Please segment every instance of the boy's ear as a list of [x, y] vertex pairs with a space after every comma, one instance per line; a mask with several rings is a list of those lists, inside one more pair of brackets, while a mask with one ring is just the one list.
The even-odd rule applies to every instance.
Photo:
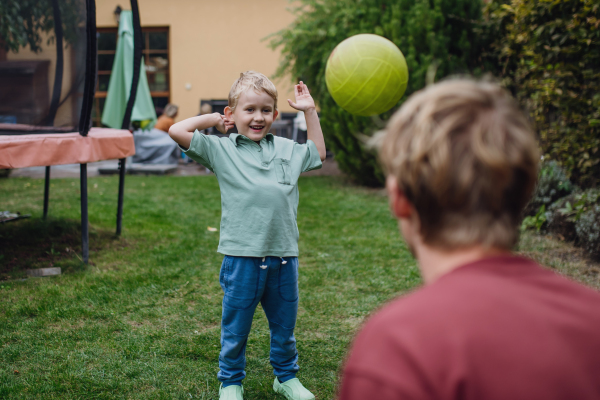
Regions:
[[399, 187], [396, 178], [392, 176], [388, 176], [386, 180], [386, 187], [388, 194], [390, 208], [394, 216], [398, 219], [407, 219], [411, 217], [413, 213], [413, 206], [405, 195], [403, 191]]
[[274, 111], [273, 118], [275, 120], [279, 114], [278, 110], [275, 109]]
[[232, 109], [228, 106], [226, 106], [224, 110], [224, 114], [228, 119], [232, 120], [233, 118], [233, 113]]

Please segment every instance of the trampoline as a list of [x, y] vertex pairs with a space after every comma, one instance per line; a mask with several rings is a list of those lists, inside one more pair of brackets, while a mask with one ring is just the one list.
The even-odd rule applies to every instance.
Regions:
[[[41, 0], [38, 11], [29, 15], [21, 15], [28, 30], [27, 43], [11, 42], [9, 37], [6, 46], [18, 51], [5, 61], [0, 61], [0, 170], [38, 166], [45, 166], [44, 205], [43, 218], [47, 218], [50, 193], [50, 183], [51, 165], [80, 164], [81, 222], [82, 259], [87, 265], [89, 258], [87, 163], [111, 159], [119, 159], [119, 186], [117, 202], [116, 234], [121, 235], [126, 158], [135, 154], [134, 138], [129, 129], [131, 115], [137, 91], [142, 53], [142, 37], [137, 0], [130, 0], [134, 27], [134, 75], [121, 129], [92, 128], [91, 119], [97, 75], [97, 47], [95, 0]], [[48, 13], [38, 12], [46, 7]]]

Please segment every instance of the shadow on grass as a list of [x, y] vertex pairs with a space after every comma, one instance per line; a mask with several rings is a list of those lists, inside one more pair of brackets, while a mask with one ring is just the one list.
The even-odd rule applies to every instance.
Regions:
[[[40, 219], [26, 219], [0, 225], [0, 280], [16, 279], [25, 277], [27, 269], [55, 267], [60, 267], [64, 273], [83, 271], [85, 267], [81, 259], [81, 230], [79, 221], [60, 219], [49, 219], [45, 221]], [[90, 253], [109, 246], [118, 239], [113, 231], [97, 229], [90, 225], [89, 234]]]

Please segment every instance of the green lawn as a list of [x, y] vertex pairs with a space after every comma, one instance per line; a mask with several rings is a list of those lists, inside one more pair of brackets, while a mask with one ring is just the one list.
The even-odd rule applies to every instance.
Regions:
[[[222, 256], [217, 253], [218, 233], [206, 230], [220, 225], [220, 197], [215, 176], [179, 177], [153, 177], [127, 176], [124, 210], [124, 232], [122, 238], [114, 238], [118, 178], [94, 178], [89, 180], [91, 264], [84, 268], [79, 260], [79, 200], [78, 179], [58, 179], [52, 180], [49, 222], [41, 222], [43, 179], [0, 179], [0, 210], [22, 211], [34, 218], [0, 226], [0, 398], [121, 399], [218, 399], [217, 362], [219, 348], [221, 291], [218, 280]], [[420, 284], [416, 264], [398, 236], [396, 223], [390, 216], [385, 196], [379, 191], [355, 187], [336, 177], [302, 177], [299, 184], [301, 196], [298, 219], [300, 231], [300, 309], [296, 333], [300, 358], [300, 378], [321, 400], [334, 399], [338, 376], [349, 342], [366, 315], [391, 298]], [[600, 267], [582, 257], [581, 251], [551, 238], [526, 233], [521, 241], [520, 251], [587, 284], [600, 288]], [[267, 322], [259, 305], [248, 347], [246, 399], [273, 399]], [[44, 267], [61, 266], [64, 275], [56, 277], [23, 279], [27, 267]]]
[[[49, 222], [42, 222], [43, 179], [5, 179], [0, 181], [0, 209], [32, 214], [32, 219], [0, 225], [0, 398], [49, 398], [216, 399], [219, 385], [217, 378], [222, 293], [218, 281], [221, 256], [217, 253], [218, 233], [206, 230], [220, 225], [220, 196], [215, 176], [181, 177], [153, 177], [127, 176], [123, 236], [114, 239], [117, 177], [89, 179], [91, 264], [84, 268], [79, 260], [79, 182], [75, 179], [52, 179]], [[396, 223], [390, 218], [386, 198], [378, 191], [353, 187], [334, 177], [306, 177], [300, 179], [300, 203], [298, 221], [300, 232], [300, 308], [296, 332], [301, 368], [299, 377], [321, 400], [334, 398], [339, 370], [353, 335], [364, 317], [388, 299], [420, 284], [416, 264], [397, 235]], [[273, 377], [269, 361], [269, 334], [266, 319], [259, 305], [247, 350], [246, 399], [276, 399], [271, 388]], [[63, 276], [22, 280], [26, 267], [47, 267], [51, 265], [63, 268]]]

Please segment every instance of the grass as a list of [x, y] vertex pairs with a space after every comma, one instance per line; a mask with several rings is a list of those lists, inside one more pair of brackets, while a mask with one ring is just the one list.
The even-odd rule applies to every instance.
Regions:
[[[43, 180], [11, 179], [0, 181], [0, 208], [32, 214], [32, 219], [1, 225], [0, 302], [0, 398], [140, 398], [216, 399], [219, 384], [216, 378], [219, 347], [221, 290], [217, 279], [222, 258], [216, 251], [219, 234], [206, 229], [220, 226], [220, 197], [215, 177], [151, 177], [127, 176], [124, 210], [124, 236], [114, 238], [117, 186], [117, 178], [91, 178], [89, 184], [91, 264], [84, 268], [75, 253], [79, 251], [79, 201], [78, 180], [52, 179], [49, 222], [41, 221]], [[386, 199], [379, 192], [350, 186], [333, 177], [301, 178], [299, 217], [301, 263], [300, 282], [301, 300], [296, 334], [301, 366], [299, 377], [321, 400], [334, 398], [338, 372], [354, 332], [367, 314], [387, 300], [419, 284], [416, 264], [397, 235], [395, 222], [390, 218]], [[246, 399], [273, 399], [267, 322], [259, 306], [248, 345]], [[21, 280], [27, 267], [62, 267], [62, 276]]]
[[[42, 222], [43, 179], [0, 179], [0, 209], [33, 214], [31, 219], [0, 226], [0, 398], [89, 399], [218, 399], [217, 362], [219, 348], [221, 291], [218, 280], [222, 256], [216, 253], [219, 233], [206, 230], [220, 225], [220, 197], [215, 176], [179, 177], [155, 177], [127, 176], [124, 210], [124, 231], [122, 237], [114, 238], [117, 188], [117, 177], [89, 179], [91, 263], [85, 268], [79, 260], [79, 196], [77, 179], [53, 179], [51, 188], [50, 219]], [[296, 334], [300, 359], [300, 379], [322, 400], [334, 398], [340, 369], [350, 341], [365, 317], [386, 301], [421, 284], [416, 264], [398, 236], [396, 222], [390, 217], [386, 199], [380, 191], [354, 187], [334, 177], [302, 177], [300, 181], [300, 306]], [[273, 399], [267, 322], [259, 305], [248, 344], [245, 389], [247, 399]], [[584, 266], [575, 255], [551, 266], [599, 288], [592, 264]], [[536, 258], [547, 257], [565, 244], [526, 234], [519, 250]], [[24, 279], [25, 269], [52, 266], [63, 268], [62, 276]]]
[[517, 251], [521, 254], [534, 259], [541, 264], [553, 269], [562, 274], [598, 290], [600, 290], [600, 263], [596, 261], [590, 260], [584, 250], [560, 239], [549, 235], [541, 235], [528, 231], [522, 235]]

